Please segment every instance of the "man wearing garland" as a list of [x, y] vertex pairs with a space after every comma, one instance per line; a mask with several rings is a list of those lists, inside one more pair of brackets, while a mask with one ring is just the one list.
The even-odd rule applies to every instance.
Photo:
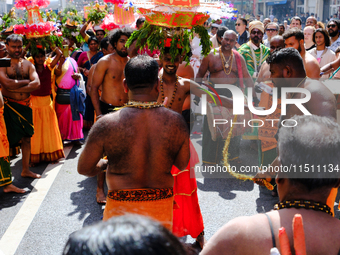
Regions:
[[[106, 178], [109, 191], [103, 219], [106, 220], [111, 217], [131, 213], [141, 214], [156, 219], [169, 229], [172, 230], [173, 204], [173, 189], [174, 181], [170, 171], [173, 165], [182, 171], [187, 166], [189, 159], [189, 132], [181, 115], [167, 109], [157, 101], [159, 94], [158, 65], [156, 61], [147, 56], [138, 56], [129, 60], [125, 67], [124, 91], [128, 93], [129, 103], [122, 109], [114, 113], [105, 115], [96, 122], [90, 132], [78, 163], [78, 172], [87, 176], [95, 176], [107, 167], [107, 173]], [[100, 160], [103, 154], [107, 155], [108, 160]]]
[[[92, 78], [90, 82], [90, 88], [89, 93], [96, 113], [97, 119], [110, 112], [114, 112], [116, 107], [120, 107], [128, 102], [128, 95], [124, 92], [122, 84], [124, 77], [124, 68], [128, 60], [128, 53], [125, 44], [127, 40], [130, 36], [132, 32], [127, 28], [122, 29], [117, 29], [113, 31], [108, 42], [116, 50], [112, 53], [106, 55], [100, 59], [94, 68]], [[106, 203], [106, 196], [103, 187], [103, 173], [97, 176], [98, 180], [98, 184], [96, 198], [98, 203]], [[99, 87], [102, 86], [102, 92], [100, 97], [99, 95]]]
[[[175, 191], [175, 200], [179, 207], [178, 209], [174, 208], [174, 225], [173, 232], [178, 236], [184, 236], [190, 234], [193, 238], [197, 238], [198, 242], [203, 249], [204, 242], [203, 233], [203, 221], [198, 202], [197, 193], [197, 184], [193, 174], [195, 173], [190, 170], [199, 162], [198, 156], [192, 144], [190, 143], [191, 152], [190, 159], [190, 163], [185, 171], [180, 172], [177, 168], [173, 167], [172, 173], [175, 178], [174, 193]], [[163, 68], [163, 74], [160, 78], [160, 92], [158, 102], [162, 103], [167, 96], [168, 100], [167, 107], [172, 110], [181, 113], [185, 99], [188, 95], [193, 94], [197, 96], [200, 96], [205, 93], [198, 84], [193, 84], [188, 80], [177, 76], [177, 71], [181, 61], [181, 55], [177, 55], [173, 62], [170, 52], [170, 39], [169, 37], [165, 44], [165, 54], [160, 56], [161, 67]], [[232, 108], [232, 101], [225, 97], [221, 96], [222, 105], [225, 107]], [[178, 52], [182, 52], [180, 48]], [[214, 97], [218, 100], [216, 96]]]
[[32, 110], [30, 107], [30, 92], [39, 89], [40, 83], [38, 75], [33, 64], [24, 59], [20, 58], [22, 51], [22, 37], [15, 34], [13, 34], [6, 38], [6, 46], [8, 54], [11, 59], [11, 67], [4, 67], [0, 68], [0, 82], [2, 86], [2, 91], [5, 103], [4, 112], [4, 116], [6, 124], [7, 136], [11, 147], [17, 146], [21, 139], [22, 157], [22, 171], [21, 176], [23, 177], [40, 178], [40, 175], [34, 173], [29, 170], [29, 165], [31, 149], [31, 137], [34, 132], [32, 117]]
[[[233, 49], [237, 41], [237, 36], [235, 32], [231, 30], [224, 33], [220, 48], [216, 53], [212, 50], [208, 56], [203, 59], [197, 77], [199, 79], [204, 77], [208, 70], [210, 73], [210, 82], [213, 84], [231, 84], [240, 87], [244, 92], [247, 87], [253, 87], [254, 85], [250, 75], [247, 69], [246, 63], [244, 59], [237, 51]], [[222, 151], [225, 140], [221, 138], [217, 138], [216, 141], [213, 141], [209, 129], [207, 118], [205, 118], [203, 130], [204, 130], [202, 145], [204, 149], [202, 151], [202, 159], [204, 164], [209, 165], [213, 165], [220, 164], [223, 158]], [[231, 139], [230, 150], [230, 159], [237, 159], [239, 154], [239, 145], [241, 138], [239, 135]], [[219, 95], [225, 95], [223, 96], [232, 97], [230, 91], [226, 89], [216, 89]]]
[[248, 70], [250, 74], [253, 78], [257, 77], [262, 64], [264, 63], [270, 52], [269, 48], [262, 44], [262, 42], [264, 31], [264, 27], [262, 22], [258, 21], [252, 21], [249, 25], [250, 41], [242, 45], [238, 50], [238, 51], [244, 58], [246, 62]]

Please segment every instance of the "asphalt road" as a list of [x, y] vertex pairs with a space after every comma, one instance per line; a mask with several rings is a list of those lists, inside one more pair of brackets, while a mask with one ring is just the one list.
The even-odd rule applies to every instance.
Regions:
[[[21, 156], [11, 159], [11, 165], [14, 178], [13, 182], [16, 186], [27, 189], [26, 194], [5, 194], [0, 189], [0, 250], [7, 255], [13, 254], [22, 255], [60, 255], [69, 235], [76, 230], [101, 220], [104, 206], [98, 205], [95, 198], [96, 186], [96, 179], [79, 175], [76, 170], [78, 158], [82, 149], [81, 145], [75, 146], [70, 145], [64, 147], [68, 158], [55, 165], [42, 164], [30, 170], [44, 175], [39, 181], [20, 177]], [[277, 200], [264, 188], [255, 185], [250, 181], [241, 181], [234, 178], [207, 178], [207, 176], [197, 175], [198, 195], [205, 226], [205, 233], [207, 240], [224, 224], [235, 217], [266, 212], [272, 209]], [[250, 151], [252, 147], [249, 141], [241, 141], [241, 149], [242, 160], [251, 164], [256, 164], [256, 153]], [[201, 154], [201, 133], [190, 136], [200, 156]], [[201, 122], [197, 122], [193, 131], [201, 132]], [[189, 237], [185, 240], [192, 243], [194, 240]], [[339, 218], [340, 212], [336, 209], [336, 217]]]

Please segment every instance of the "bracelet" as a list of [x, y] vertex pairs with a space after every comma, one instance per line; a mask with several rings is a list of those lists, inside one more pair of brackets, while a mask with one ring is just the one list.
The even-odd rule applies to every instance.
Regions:
[[103, 116], [103, 114], [102, 114], [101, 114], [97, 116], [96, 119], [97, 121], [98, 119], [99, 118]]

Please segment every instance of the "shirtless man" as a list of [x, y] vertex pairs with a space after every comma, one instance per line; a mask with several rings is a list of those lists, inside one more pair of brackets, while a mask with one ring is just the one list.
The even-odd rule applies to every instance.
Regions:
[[[328, 171], [322, 171], [312, 176], [310, 172], [307, 178], [296, 177], [279, 171], [276, 180], [280, 202], [286, 206], [279, 203], [275, 209], [269, 212], [248, 217], [238, 217], [225, 224], [209, 241], [200, 254], [205, 255], [257, 255], [270, 254], [271, 248], [276, 247], [283, 253], [279, 240], [279, 228], [284, 227], [288, 237], [292, 254], [306, 254], [310, 255], [325, 254], [340, 254], [340, 221], [319, 208], [325, 205], [332, 188], [339, 187], [340, 179], [330, 175]], [[280, 153], [281, 164], [288, 169], [292, 166], [306, 166], [310, 169], [317, 169], [318, 165], [327, 166], [331, 163], [335, 165], [340, 164], [339, 156], [340, 144], [340, 129], [338, 124], [327, 117], [314, 116], [294, 116], [293, 119], [299, 124], [294, 127], [295, 123], [290, 120], [285, 123], [291, 127], [280, 127], [278, 146]], [[303, 219], [303, 226], [305, 238], [305, 243], [299, 243], [296, 247], [306, 246], [306, 253], [294, 251], [293, 233], [292, 222], [295, 214], [300, 214]], [[315, 200], [320, 203], [320, 207], [311, 206]], [[300, 202], [294, 204], [295, 200]], [[310, 83], [317, 83], [316, 80]]]
[[[285, 47], [284, 40], [282, 36], [278, 35], [272, 38], [270, 42], [270, 51], [271, 53], [275, 51], [275, 50], [279, 50]], [[263, 81], [269, 80], [270, 76], [270, 67], [268, 63], [266, 62], [262, 64], [257, 80], [258, 84], [259, 83]]]
[[[162, 213], [167, 215], [167, 220], [172, 222], [173, 195], [172, 190], [174, 180], [171, 174], [172, 164], [181, 170], [185, 169], [189, 161], [189, 132], [181, 115], [173, 111], [167, 109], [157, 102], [159, 95], [158, 63], [148, 56], [138, 56], [129, 60], [125, 67], [124, 91], [128, 93], [131, 106], [114, 113], [105, 115], [96, 122], [90, 132], [83, 151], [80, 156], [78, 164], [78, 172], [87, 176], [95, 176], [103, 169], [107, 168], [106, 180], [109, 190], [108, 200], [104, 212], [104, 221], [110, 217], [128, 213], [137, 213], [147, 215], [160, 221], [171, 229], [171, 224], [165, 222]], [[134, 196], [137, 200], [131, 201], [128, 196], [119, 198], [119, 201], [115, 200], [119, 195], [121, 190]], [[100, 160], [103, 154], [107, 155], [108, 161]], [[121, 199], [125, 200], [123, 205], [116, 205], [120, 203]], [[172, 200], [165, 204], [169, 196]], [[142, 194], [136, 194], [136, 188]], [[162, 196], [167, 196], [163, 200]]]
[[320, 67], [318, 62], [310, 53], [305, 50], [304, 41], [304, 33], [300, 30], [296, 28], [294, 28], [286, 31], [283, 35], [283, 37], [285, 41], [285, 48], [292, 47], [298, 50], [303, 60], [304, 65], [307, 75], [308, 78], [317, 79], [321, 78], [320, 77]]
[[[128, 60], [127, 51], [125, 44], [132, 32], [126, 28], [115, 30], [111, 35], [108, 43], [112, 46], [111, 54], [104, 55], [95, 66], [92, 71], [92, 79], [88, 91], [97, 116], [97, 120], [104, 115], [114, 111], [115, 107], [124, 105], [128, 100], [127, 94], [124, 91], [122, 83], [124, 78], [123, 70]], [[106, 196], [104, 192], [104, 188], [105, 172], [98, 174], [97, 181], [97, 191], [96, 198], [98, 203], [105, 204], [106, 202]], [[101, 88], [101, 95], [99, 98], [99, 88]], [[103, 54], [105, 50], [108, 53], [107, 50], [103, 49]], [[115, 48], [115, 52], [112, 52]]]
[[[323, 83], [316, 80], [307, 79], [306, 72], [303, 64], [303, 60], [296, 49], [292, 48], [286, 48], [272, 54], [268, 60], [270, 66], [271, 78], [274, 84], [278, 89], [279, 97], [281, 87], [297, 87], [307, 89], [311, 94], [311, 99], [303, 105], [311, 114], [328, 117], [336, 120], [336, 101], [335, 97], [332, 93]], [[281, 115], [280, 124], [282, 120], [291, 118], [295, 115], [304, 115], [296, 105], [288, 105], [286, 115]], [[276, 173], [266, 173], [262, 174], [257, 174], [256, 178], [261, 178], [274, 177]], [[291, 94], [290, 98], [302, 98], [305, 96], [300, 93]], [[272, 164], [274, 166], [278, 165], [278, 158], [276, 158]], [[261, 180], [256, 183], [262, 185]]]
[[[11, 58], [11, 67], [4, 67], [0, 68], [0, 82], [2, 86], [2, 93], [4, 97], [5, 103], [4, 115], [6, 124], [8, 139], [11, 147], [15, 146], [21, 139], [22, 157], [22, 171], [21, 176], [23, 177], [40, 178], [41, 176], [30, 171], [29, 168], [29, 164], [31, 147], [30, 140], [34, 132], [32, 118], [32, 110], [29, 108], [30, 102], [29, 103], [30, 93], [40, 87], [40, 83], [38, 75], [33, 64], [26, 60], [21, 58], [22, 48], [23, 42], [20, 36], [13, 34], [6, 38], [6, 46], [9, 58]], [[21, 116], [20, 116], [11, 109], [18, 109], [22, 109], [22, 113], [18, 110]]]
[[[231, 84], [239, 87], [239, 80], [240, 74], [235, 59], [235, 55], [238, 54], [242, 67], [242, 75], [244, 78], [244, 87], [253, 87], [254, 85], [246, 65], [244, 58], [237, 52], [232, 50], [237, 42], [237, 37], [234, 31], [229, 30], [224, 33], [220, 50], [215, 53], [212, 50], [209, 55], [203, 59], [196, 78], [203, 78], [208, 70], [210, 73], [210, 81], [215, 84]], [[220, 163], [222, 159], [222, 151], [224, 144], [224, 140], [222, 139], [212, 140], [207, 121], [204, 121], [203, 145], [207, 149], [202, 151], [203, 163], [215, 165]], [[231, 144], [234, 149], [230, 158], [233, 159], [238, 157], [240, 137], [232, 138]], [[228, 60], [233, 53], [233, 59], [230, 71], [223, 66], [227, 63], [221, 61], [221, 51], [225, 60]], [[229, 90], [223, 89], [217, 89], [218, 94], [231, 97]]]
[[[122, 84], [124, 77], [124, 73], [123, 71], [126, 64], [129, 59], [127, 49], [125, 45], [132, 32], [130, 28], [124, 27], [126, 28], [114, 30], [110, 37], [110, 43], [115, 50], [115, 52], [104, 57], [99, 60], [95, 68], [91, 86], [91, 90], [90, 94], [97, 118], [98, 119], [109, 112], [113, 112], [115, 108], [123, 105], [128, 102], [128, 95], [124, 91]], [[100, 99], [99, 97], [98, 88], [102, 85], [102, 93]]]

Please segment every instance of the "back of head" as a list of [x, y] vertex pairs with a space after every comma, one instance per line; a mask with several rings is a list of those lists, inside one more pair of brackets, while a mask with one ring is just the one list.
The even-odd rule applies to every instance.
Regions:
[[304, 40], [304, 35], [303, 31], [302, 31], [298, 28], [293, 28], [286, 30], [284, 34], [283, 35], [284, 40], [285, 40], [293, 36], [295, 36], [295, 37], [298, 41], [303, 40]]
[[168, 230], [159, 223], [148, 218], [137, 215], [129, 215], [125, 216], [115, 217], [107, 221], [101, 222], [92, 226], [86, 227], [70, 235], [69, 239], [63, 251], [63, 255], [97, 255], [101, 254], [112, 255], [182, 255], [186, 254], [185, 248], [175, 236], [171, 234]]
[[136, 26], [137, 28], [142, 24], [145, 22], [145, 18], [143, 17], [139, 17], [141, 18], [138, 18], [136, 22]]
[[151, 90], [154, 86], [158, 79], [158, 71], [159, 67], [157, 61], [152, 58], [148, 56], [142, 55], [138, 55], [138, 56], [130, 59], [127, 63], [125, 67], [124, 72], [125, 77], [128, 88], [134, 93], [140, 91]]
[[[296, 116], [286, 121], [285, 126], [296, 126], [294, 127], [281, 127], [279, 131], [279, 136], [278, 145], [280, 161], [283, 166], [292, 167], [296, 166], [297, 172], [291, 171], [287, 175], [293, 183], [302, 184], [309, 192], [315, 190], [322, 188], [332, 188], [337, 184], [340, 178], [340, 173], [336, 171], [331, 171], [331, 166], [336, 167], [340, 165], [340, 127], [336, 122], [329, 118], [313, 115], [306, 115], [304, 116]], [[309, 172], [303, 172], [299, 171], [299, 165], [305, 166], [307, 163]], [[322, 168], [318, 172], [318, 166]]]
[[95, 34], [93, 31], [93, 30], [87, 30], [86, 33], [87, 34], [91, 37], [96, 35]]
[[100, 43], [100, 48], [103, 49], [107, 50], [109, 45], [110, 44], [109, 39], [110, 38], [106, 37], [102, 39]]
[[109, 37], [110, 43], [115, 50], [115, 45], [123, 34], [125, 36], [128, 38], [130, 37], [133, 32], [133, 29], [129, 27], [125, 27], [121, 29], [119, 28], [115, 29], [111, 32]]
[[226, 26], [221, 26], [218, 28], [217, 35], [218, 37], [222, 38], [224, 34], [228, 29]]
[[9, 42], [23, 42], [23, 40], [21, 36], [17, 34], [13, 34], [9, 35], [6, 39], [5, 45], [6, 43], [8, 46]]
[[289, 66], [297, 72], [297, 73], [301, 73], [301, 77], [305, 77], [305, 71], [304, 67], [303, 60], [299, 52], [294, 48], [283, 48], [283, 49], [276, 51], [273, 52], [266, 60], [268, 64], [276, 64], [283, 68], [286, 66]]

